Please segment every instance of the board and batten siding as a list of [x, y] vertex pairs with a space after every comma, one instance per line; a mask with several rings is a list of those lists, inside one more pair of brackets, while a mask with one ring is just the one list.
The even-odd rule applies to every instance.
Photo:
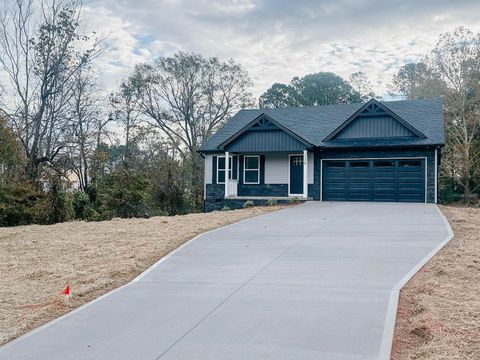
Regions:
[[279, 151], [302, 151], [305, 149], [305, 145], [301, 142], [283, 131], [278, 130], [274, 131], [249, 131], [244, 134], [225, 147], [225, 149], [231, 152], [246, 153], [259, 153]]
[[415, 137], [414, 133], [396, 120], [389, 116], [379, 116], [377, 117], [361, 117], [356, 119], [338, 134], [334, 139], [348, 139], [390, 137]]
[[[265, 184], [288, 184], [289, 180], [289, 154], [266, 154], [265, 157]], [[314, 153], [308, 153], [308, 183], [313, 185], [314, 181]]]

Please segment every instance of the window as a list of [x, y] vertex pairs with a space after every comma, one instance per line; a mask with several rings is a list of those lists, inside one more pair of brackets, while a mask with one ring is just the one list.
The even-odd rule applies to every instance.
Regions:
[[346, 167], [346, 163], [342, 161], [343, 162], [337, 161], [331, 161], [327, 162], [327, 167], [338, 168], [342, 168]]
[[260, 180], [260, 157], [258, 156], [244, 156], [244, 174], [243, 183], [246, 184], [259, 184]]
[[292, 162], [294, 166], [303, 166], [303, 156], [292, 156]]
[[402, 167], [417, 167], [421, 166], [421, 161], [419, 160], [407, 160], [403, 161], [399, 161], [399, 166]]
[[[224, 184], [225, 182], [225, 156], [218, 156], [217, 159], [217, 184]], [[232, 175], [233, 157], [229, 155], [229, 179], [232, 179]]]
[[369, 162], [350, 162], [350, 167], [369, 167]]
[[393, 161], [375, 161], [374, 163], [374, 167], [391, 167], [395, 166], [395, 162]]

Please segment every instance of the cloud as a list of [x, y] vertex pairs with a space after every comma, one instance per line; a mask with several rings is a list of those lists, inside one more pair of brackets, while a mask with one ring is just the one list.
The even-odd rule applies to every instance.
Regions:
[[258, 96], [275, 82], [288, 82], [292, 77], [320, 71], [332, 71], [346, 78], [354, 71], [364, 71], [375, 86], [376, 93], [383, 94], [393, 74], [405, 63], [421, 59], [435, 44], [440, 33], [451, 30], [459, 24], [480, 32], [480, 25], [477, 15], [480, 11], [480, 1], [426, 0], [422, 1], [345, 0], [336, 2], [312, 0], [166, 0], [91, 0], [87, 5], [87, 12], [90, 24], [99, 33], [105, 32], [110, 33], [107, 52], [102, 60], [102, 81], [110, 88], [137, 63], [150, 60], [158, 56], [168, 56], [179, 50], [197, 52], [207, 56], [218, 56], [223, 59], [232, 58], [241, 63], [249, 72], [255, 83], [253, 94]]

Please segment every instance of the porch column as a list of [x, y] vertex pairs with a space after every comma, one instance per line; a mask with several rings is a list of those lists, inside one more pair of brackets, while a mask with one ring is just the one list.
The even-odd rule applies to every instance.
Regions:
[[307, 198], [308, 196], [308, 152], [309, 151], [305, 150], [303, 152], [303, 198]]
[[229, 153], [227, 150], [225, 153], [225, 185], [224, 198], [227, 198], [229, 195], [228, 191], [229, 179]]

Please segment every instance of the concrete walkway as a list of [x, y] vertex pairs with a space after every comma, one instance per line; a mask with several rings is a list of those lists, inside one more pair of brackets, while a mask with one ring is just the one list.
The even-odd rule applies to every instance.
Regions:
[[331, 203], [309, 202], [296, 207], [260, 216], [201, 236], [180, 249], [138, 280], [81, 309], [10, 343], [0, 349], [0, 359], [21, 360], [123, 360], [186, 359], [202, 360], [293, 359], [362, 360], [382, 358], [389, 347], [396, 303], [392, 291], [410, 271], [449, 236], [449, 229], [435, 205], [378, 203]]

